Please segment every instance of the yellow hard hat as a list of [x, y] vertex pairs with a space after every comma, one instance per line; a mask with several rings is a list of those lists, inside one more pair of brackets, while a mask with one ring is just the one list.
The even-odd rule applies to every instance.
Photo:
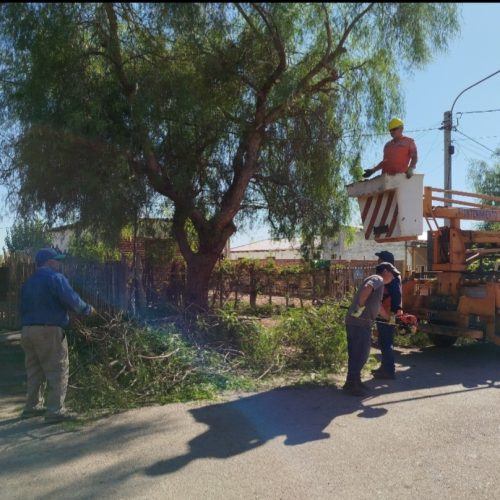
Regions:
[[388, 129], [390, 130], [404, 126], [404, 124], [402, 120], [398, 118], [392, 118], [389, 123], [388, 125]]

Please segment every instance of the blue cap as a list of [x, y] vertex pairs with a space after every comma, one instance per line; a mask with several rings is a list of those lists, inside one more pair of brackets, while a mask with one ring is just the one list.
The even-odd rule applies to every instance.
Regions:
[[394, 265], [395, 261], [394, 256], [391, 252], [385, 250], [374, 254], [377, 256], [384, 262], [389, 262]]
[[38, 251], [35, 257], [36, 264], [39, 267], [45, 264], [49, 260], [61, 260], [65, 258], [65, 255], [58, 252], [52, 248], [43, 248]]

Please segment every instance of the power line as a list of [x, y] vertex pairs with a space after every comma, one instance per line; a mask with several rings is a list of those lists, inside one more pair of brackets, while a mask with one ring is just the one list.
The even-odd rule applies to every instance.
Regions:
[[[467, 140], [460, 141], [460, 145], [460, 146], [481, 159], [487, 162], [490, 158], [491, 160], [491, 155], [486, 152], [484, 148], [483, 148]], [[459, 144], [458, 142], [455, 142], [455, 144]]]
[[500, 112], [500, 109], [493, 109], [489, 110], [480, 110], [470, 111], [460, 112], [456, 112], [457, 116], [459, 113], [460, 115], [467, 114], [472, 114], [487, 113], [496, 112]]
[[468, 153], [474, 156], [476, 160], [479, 160], [487, 162], [491, 159], [491, 156], [486, 154], [485, 150], [474, 144], [467, 141], [461, 142], [460, 143], [456, 142], [455, 143], [457, 147], [457, 152], [461, 152], [465, 155], [468, 160], [472, 160], [464, 153]]
[[465, 134], [464, 133], [457, 129], [455, 129], [455, 131], [466, 137], [470, 140], [482, 147], [489, 151], [498, 157], [499, 153], [495, 151], [480, 143], [474, 139]]
[[[421, 129], [410, 130], [406, 130], [403, 132], [408, 133], [425, 132], [429, 131], [438, 130], [442, 130], [442, 128], [440, 127], [435, 127], [431, 128]], [[372, 137], [385, 136], [389, 136], [388, 131], [383, 133], [361, 134], [360, 133], [359, 137]], [[351, 137], [355, 135], [354, 133], [349, 133], [345, 135], [342, 135], [343, 138], [347, 137]]]

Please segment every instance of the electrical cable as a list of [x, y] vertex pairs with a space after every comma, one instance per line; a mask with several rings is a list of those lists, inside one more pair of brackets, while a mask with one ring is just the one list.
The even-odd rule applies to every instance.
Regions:
[[[403, 131], [406, 133], [410, 133], [425, 132], [437, 130], [442, 130], [441, 127], [434, 127], [432, 128], [408, 130]], [[359, 134], [359, 137], [373, 137], [386, 136], [390, 135], [386, 132], [382, 133], [364, 134]], [[351, 137], [355, 135], [354, 132], [352, 133], [343, 134], [342, 137], [343, 138]]]
[[460, 115], [467, 114], [472, 114], [487, 113], [496, 112], [500, 112], [500, 109], [493, 109], [489, 110], [480, 110], [470, 111], [460, 112], [456, 112], [457, 116], [459, 113]]
[[489, 156], [487, 156], [485, 152], [476, 145], [465, 142], [455, 142], [458, 147], [460, 151], [470, 161], [474, 161], [465, 153], [467, 153], [476, 157], [476, 161], [478, 158], [482, 161], [488, 161], [492, 158]]
[[474, 139], [457, 129], [454, 131], [459, 133], [473, 142], [477, 144], [490, 152], [494, 155], [498, 157], [499, 153], [500, 152], [492, 150], [486, 146], [480, 143]]

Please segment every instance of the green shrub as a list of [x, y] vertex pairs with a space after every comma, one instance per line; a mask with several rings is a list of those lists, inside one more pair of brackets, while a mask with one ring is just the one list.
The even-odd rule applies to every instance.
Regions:
[[218, 312], [218, 316], [211, 318], [204, 318], [198, 324], [200, 335], [213, 343], [218, 341], [232, 346], [233, 350], [241, 356], [241, 367], [262, 372], [274, 374], [288, 370], [321, 370], [329, 372], [338, 372], [344, 367], [347, 359], [346, 337], [344, 323], [345, 311], [340, 308], [338, 303], [315, 308], [289, 310], [277, 318], [278, 323], [275, 327], [264, 328], [257, 318], [241, 317], [234, 308], [228, 307]]
[[340, 308], [340, 304], [324, 305], [319, 308], [311, 308], [295, 310], [290, 310], [275, 328], [276, 334], [287, 353], [287, 366], [295, 368], [309, 370], [313, 369], [318, 370], [324, 369], [337, 372], [344, 366], [347, 360], [347, 345], [344, 322], [345, 311]]

